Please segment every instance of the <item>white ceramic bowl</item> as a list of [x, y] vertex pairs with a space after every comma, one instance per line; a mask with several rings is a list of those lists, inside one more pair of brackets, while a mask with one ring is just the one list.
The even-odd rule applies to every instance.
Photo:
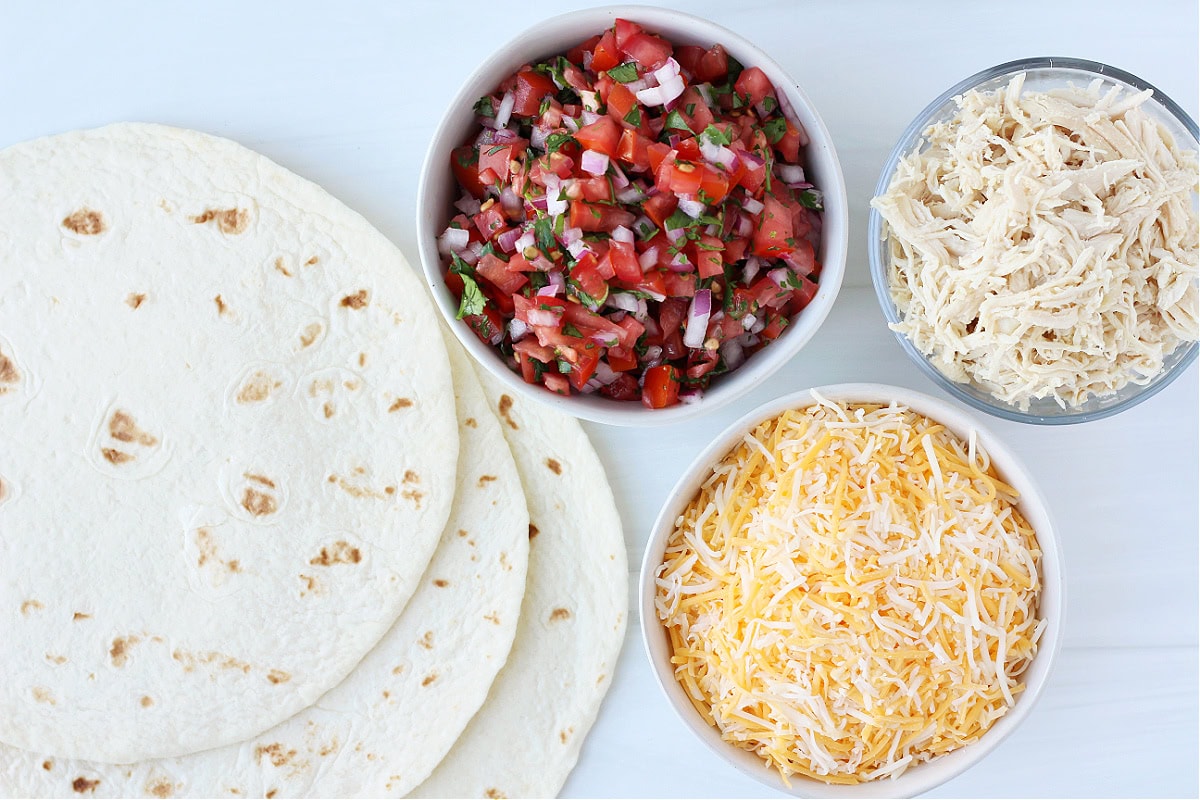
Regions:
[[[971, 90], [986, 92], [1002, 91], [1016, 74], [1025, 73], [1025, 91], [1049, 92], [1070, 86], [1083, 87], [1099, 80], [1102, 93], [1115, 86], [1127, 95], [1149, 88], [1155, 93], [1141, 108], [1172, 136], [1181, 150], [1197, 149], [1198, 125], [1174, 101], [1142, 79], [1105, 64], [1073, 58], [1039, 57], [1005, 63], [975, 74], [950, 87], [918, 114], [901, 136], [884, 165], [875, 190], [875, 196], [885, 194], [901, 159], [918, 150], [928, 149], [925, 133], [932, 125], [949, 121], [959, 112], [954, 99]], [[1114, 415], [1142, 402], [1164, 388], [1195, 361], [1200, 347], [1194, 342], [1183, 342], [1164, 358], [1163, 369], [1145, 385], [1130, 382], [1116, 392], [1099, 397], [1092, 395], [1078, 407], [1061, 408], [1052, 397], [1032, 400], [1027, 411], [994, 397], [988, 388], [974, 382], [959, 383], [951, 379], [903, 333], [894, 332], [899, 344], [919, 369], [958, 400], [986, 412], [1011, 421], [1047, 425], [1082, 423]], [[880, 305], [889, 324], [901, 322], [900, 312], [892, 299], [888, 276], [891, 259], [887, 225], [877, 210], [870, 208], [868, 220], [868, 250], [871, 274]]]
[[[828, 131], [803, 90], [770, 57], [738, 35], [711, 22], [676, 11], [645, 6], [610, 6], [574, 12], [539, 23], [503, 46], [473, 73], [449, 106], [427, 153], [418, 191], [418, 243], [423, 270], [437, 304], [452, 330], [473, 357], [516, 393], [574, 416], [608, 424], [634, 426], [672, 423], [707, 412], [729, 402], [753, 388], [791, 359], [812, 337], [831, 309], [843, 279], [848, 237], [848, 209], [843, 175]], [[510, 371], [494, 348], [480, 341], [463, 322], [456, 320], [457, 302], [443, 281], [444, 268], [435, 242], [453, 214], [452, 203], [459, 195], [449, 166], [450, 152], [470, 138], [476, 125], [472, 108], [479, 97], [489, 93], [520, 66], [565, 51], [612, 25], [617, 17], [630, 19], [675, 44], [721, 44], [744, 66], [759, 66], [773, 82], [782, 104], [807, 132], [811, 142], [806, 149], [807, 173], [824, 198], [822, 241], [818, 259], [822, 266], [816, 296], [777, 340], [762, 349], [734, 371], [716, 379], [698, 402], [651, 410], [636, 402], [619, 402], [600, 396], [575, 395], [564, 397], [527, 383], [517, 373]]]
[[[886, 385], [865, 383], [833, 385], [789, 394], [756, 409], [731, 425], [703, 451], [673, 488], [655, 522], [644, 556], [640, 577], [640, 609], [643, 643], [657, 681], [679, 718], [714, 753], [745, 774], [777, 790], [796, 796], [820, 798], [909, 797], [921, 794], [960, 774], [994, 749], [1029, 714], [1043, 690], [1060, 645], [1063, 598], [1061, 555], [1047, 508], [1034, 481], [1012, 451], [961, 408], [914, 391]], [[894, 401], [939, 422], [964, 439], [973, 428], [1000, 476], [1020, 492], [1019, 508], [1036, 533], [1042, 553], [1042, 591], [1038, 613], [1048, 621], [1037, 653], [1021, 678], [1027, 686], [1012, 709], [992, 726], [977, 742], [907, 770], [900, 776], [854, 785], [833, 785], [800, 776], [791, 777], [791, 788], [787, 787], [773, 768], [768, 768], [759, 756], [723, 741], [717, 729], [703, 721], [674, 677], [668, 636], [655, 611], [655, 577], [675, 522], [715, 465], [752, 427], [787, 410], [813, 404], [812, 391], [831, 401], [887, 404]]]

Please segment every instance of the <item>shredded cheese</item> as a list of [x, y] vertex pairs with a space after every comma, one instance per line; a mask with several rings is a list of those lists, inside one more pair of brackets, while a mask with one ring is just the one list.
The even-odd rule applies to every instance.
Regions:
[[912, 766], [975, 741], [1013, 705], [1024, 686], [1019, 679], [1036, 652], [1044, 623], [1038, 619], [1040, 549], [1033, 531], [1016, 508], [1017, 492], [998, 478], [974, 436], [966, 444], [932, 420], [899, 406], [843, 406], [823, 401], [761, 423], [716, 465], [675, 525], [656, 576], [656, 611], [669, 632], [676, 678], [699, 713], [731, 743], [756, 753], [785, 777], [798, 774], [833, 783], [855, 783], [898, 774]]
[[1091, 398], [1113, 394], [1130, 383], [1146, 384], [1162, 371], [1165, 356], [1199, 335], [1197, 153], [1180, 150], [1171, 136], [1144, 108], [1151, 90], [1125, 96], [1117, 86], [1101, 95], [1101, 83], [1047, 92], [1024, 92], [1022, 73], [1001, 91], [964, 93], [953, 118], [933, 125], [924, 133], [926, 148], [901, 159], [886, 193], [871, 201], [889, 227], [889, 290], [903, 320], [892, 328], [902, 333], [952, 381], [977, 384], [1001, 400], [1027, 410], [1032, 399], [1053, 398], [1060, 407], [1078, 407]]

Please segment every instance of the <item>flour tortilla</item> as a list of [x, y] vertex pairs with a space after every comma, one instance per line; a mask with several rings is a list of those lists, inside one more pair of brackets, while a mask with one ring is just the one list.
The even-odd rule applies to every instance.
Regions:
[[40, 754], [118, 762], [179, 755], [249, 739], [308, 706], [341, 681], [395, 622], [429, 562], [450, 512], [458, 447], [450, 374], [433, 307], [399, 251], [360, 217], [317, 187], [239, 145], [203, 134], [151, 125], [125, 124], [26, 142], [0, 151], [0, 638], [0, 741]]
[[626, 555], [618, 513], [601, 463], [577, 420], [509, 395], [501, 383], [481, 369], [476, 371], [499, 416], [525, 487], [531, 521], [529, 575], [518, 631], [509, 660], [492, 685], [487, 701], [434, 773], [415, 791], [414, 797], [550, 797], [557, 794], [577, 761], [582, 742], [595, 719], [617, 663], [627, 618]]
[[451, 354], [460, 424], [460, 468], [454, 510], [421, 585], [394, 626], [343, 683], [321, 698], [315, 706], [245, 743], [182, 757], [123, 766], [53, 759], [0, 745], [0, 796], [190, 797], [321, 796], [401, 797], [427, 776], [453, 744], [484, 699], [513, 642], [525, 586], [529, 518], [513, 458], [465, 355], [455, 341]]

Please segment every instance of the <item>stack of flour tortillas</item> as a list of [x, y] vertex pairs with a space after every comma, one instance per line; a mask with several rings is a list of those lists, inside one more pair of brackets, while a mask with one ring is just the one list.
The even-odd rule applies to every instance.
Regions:
[[382, 234], [319, 188], [231, 141], [161, 126], [119, 125], [14, 145], [0, 157], [0, 797], [550, 796], [560, 790], [611, 680], [626, 623], [626, 563], [619, 519], [601, 464], [577, 422], [512, 396], [468, 359], [442, 326], [420, 280]]

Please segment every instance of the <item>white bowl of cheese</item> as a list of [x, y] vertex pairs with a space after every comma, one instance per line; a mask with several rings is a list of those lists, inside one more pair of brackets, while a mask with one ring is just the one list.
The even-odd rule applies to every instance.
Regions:
[[879, 303], [901, 346], [919, 368], [960, 401], [1005, 419], [1036, 424], [1079, 423], [1116, 414], [1154, 395], [1196, 360], [1200, 288], [1197, 278], [1197, 124], [1176, 103], [1142, 79], [1102, 63], [1067, 58], [1028, 58], [987, 69], [950, 87], [914, 119], [883, 166], [869, 215], [868, 254]]
[[1063, 600], [1061, 557], [1047, 508], [1030, 474], [1004, 444], [959, 407], [910, 390], [876, 384], [844, 384], [797, 392], [763, 406], [731, 425], [699, 456], [675, 486], [655, 522], [642, 564], [640, 594], [643, 642], [659, 686], [682, 722], [725, 762], [767, 785], [798, 797], [914, 796], [929, 791], [983, 758], [1020, 725], [1042, 692], [1060, 644]]

